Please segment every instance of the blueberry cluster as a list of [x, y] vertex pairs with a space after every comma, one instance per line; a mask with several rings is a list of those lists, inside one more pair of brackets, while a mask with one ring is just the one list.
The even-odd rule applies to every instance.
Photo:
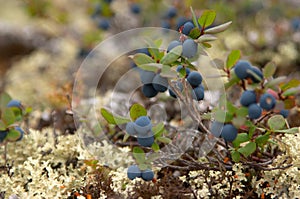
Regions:
[[128, 168], [127, 173], [127, 175], [130, 180], [132, 180], [136, 178], [141, 178], [146, 181], [151, 181], [154, 177], [154, 172], [152, 170], [148, 169], [141, 171], [137, 165], [132, 165]]
[[242, 93], [240, 100], [241, 105], [248, 107], [248, 114], [250, 119], [257, 119], [262, 116], [262, 111], [263, 109], [267, 111], [269, 111], [275, 108], [276, 104], [276, 100], [274, 96], [269, 93], [266, 93], [261, 96], [259, 100], [259, 106], [257, 103], [257, 97], [256, 93], [252, 90], [247, 90]]
[[136, 136], [137, 136], [137, 140], [140, 145], [146, 147], [151, 147], [154, 142], [154, 134], [152, 130], [152, 124], [150, 118], [147, 116], [141, 116], [134, 121], [136, 122], [131, 122], [127, 123], [126, 127], [126, 131], [129, 135]]
[[[203, 79], [200, 73], [196, 71], [192, 71], [191, 73], [190, 69], [186, 68], [185, 67], [186, 79], [189, 84], [190, 84], [193, 89], [192, 96], [195, 100], [199, 101], [204, 99], [204, 88], [202, 84], [202, 81]], [[177, 98], [176, 94], [169, 86], [169, 93], [171, 97]], [[183, 86], [181, 82], [177, 80], [176, 85], [179, 89], [181, 91], [183, 90]], [[183, 70], [183, 66], [181, 65], [180, 64], [177, 68], [177, 72]]]
[[212, 133], [215, 137], [219, 137], [221, 136], [226, 142], [230, 142], [234, 141], [238, 134], [238, 129], [234, 126], [231, 124], [225, 124], [215, 121], [214, 121], [211, 126], [211, 129], [210, 129]]
[[177, 46], [182, 45], [182, 52], [181, 56], [185, 57], [186, 58], [194, 58], [196, 56], [198, 49], [198, 45], [193, 39], [187, 38], [189, 39], [186, 39], [182, 42], [175, 40], [169, 43], [167, 50], [168, 53], [170, 51]]
[[251, 65], [251, 63], [245, 60], [239, 60], [235, 65], [234, 67], [234, 71], [238, 78], [244, 80], [246, 79], [251, 80], [255, 83], [259, 83], [263, 79], [263, 75], [262, 71], [258, 68]]

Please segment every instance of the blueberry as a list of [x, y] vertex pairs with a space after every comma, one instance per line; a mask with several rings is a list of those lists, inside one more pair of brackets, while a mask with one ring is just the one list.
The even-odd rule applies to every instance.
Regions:
[[[178, 65], [177, 69], [176, 70], [177, 72], [181, 72], [179, 71], [184, 67], [182, 65]], [[186, 67], [185, 66], [186, 75], [189, 75], [190, 73], [190, 69]]]
[[234, 68], [235, 73], [239, 79], [247, 79], [245, 78], [249, 77], [249, 72], [248, 74], [247, 70], [251, 70], [252, 68], [251, 63], [245, 60], [241, 60], [237, 62]]
[[159, 92], [165, 92], [168, 88], [168, 79], [159, 75], [160, 74], [156, 74], [156, 76], [154, 77], [152, 82], [153, 86], [154, 89]]
[[255, 103], [253, 104], [251, 104], [248, 108], [248, 114], [250, 119], [258, 119], [262, 114], [262, 108]]
[[5, 138], [8, 133], [7, 131], [0, 131], [0, 143], [4, 141]]
[[161, 23], [161, 27], [167, 29], [171, 29], [171, 24], [167, 21], [163, 20]]
[[156, 75], [156, 73], [149, 71], [144, 70], [140, 70], [140, 74], [141, 82], [144, 84], [148, 84], [152, 83], [153, 79]]
[[15, 130], [19, 132], [20, 132], [20, 137], [15, 141], [21, 141], [22, 140], [24, 135], [24, 131], [19, 127], [17, 127], [19, 126], [15, 127]]
[[155, 97], [158, 93], [158, 91], [154, 89], [153, 84], [144, 84], [142, 88], [142, 93], [143, 93], [145, 97], [150, 98]]
[[221, 132], [221, 135], [223, 139], [227, 142], [231, 142], [234, 141], [237, 136], [238, 132], [238, 130], [231, 124], [226, 124], [223, 128]]
[[98, 27], [103, 30], [108, 30], [110, 27], [110, 21], [109, 20], [104, 18], [105, 19], [101, 19], [98, 24]]
[[261, 108], [266, 109], [264, 110], [269, 111], [273, 109], [274, 107], [275, 109], [276, 101], [276, 100], [273, 95], [269, 94], [270, 93], [266, 93], [262, 95], [260, 99], [260, 104]]
[[149, 52], [148, 48], [143, 48], [136, 50], [136, 53], [140, 53], [147, 54], [145, 55], [151, 56], [150, 52]]
[[255, 73], [260, 79], [256, 78], [254, 75], [250, 74], [249, 75], [249, 76], [254, 83], [258, 83], [261, 82], [262, 78], [263, 80], [263, 74], [261, 70], [259, 68], [255, 67], [251, 67], [251, 71]]
[[142, 172], [141, 176], [143, 180], [147, 181], [151, 181], [154, 177], [154, 172], [152, 170], [148, 169], [147, 169], [143, 171]]
[[214, 121], [211, 126], [211, 129], [210, 130], [212, 134], [216, 137], [220, 137], [224, 124], [216, 121]]
[[300, 30], [300, 18], [299, 17], [297, 18], [293, 18], [291, 22], [292, 28], [295, 30], [293, 31], [297, 31]]
[[139, 4], [133, 3], [130, 5], [130, 11], [134, 14], [139, 14], [141, 12], [141, 8]]
[[197, 100], [198, 101], [203, 100], [204, 98], [204, 87], [201, 85], [198, 86], [193, 89], [193, 99]]
[[177, 14], [177, 9], [174, 7], [170, 7], [167, 12], [167, 18], [174, 18]]
[[183, 17], [178, 17], [177, 21], [176, 30], [180, 30], [178, 29], [181, 28], [188, 20], [189, 22], [189, 20]]
[[114, 0], [104, 0], [104, 2], [109, 4]]
[[[181, 93], [183, 90], [183, 85], [179, 80], [177, 83], [176, 81], [176, 86], [179, 90]], [[174, 93], [173, 91], [170, 87], [170, 85], [168, 89], [170, 96], [171, 96], [175, 98], [177, 98], [176, 93], [175, 95], [175, 91]]]
[[186, 35], [189, 35], [190, 31], [194, 28], [195, 28], [194, 24], [191, 22], [190, 21], [186, 22], [183, 26], [182, 33]]
[[196, 87], [202, 83], [202, 77], [200, 73], [195, 71], [192, 71], [192, 73], [191, 71], [187, 77], [187, 80], [192, 87]]
[[136, 132], [137, 132], [138, 135], [143, 136], [141, 135], [146, 135], [150, 130], [151, 132], [152, 124], [150, 118], [146, 116], [140, 116], [140, 117], [136, 119], [134, 127]]
[[283, 109], [281, 110], [280, 111], [280, 116], [281, 114], [284, 118], [288, 118], [289, 112], [289, 110]]
[[142, 172], [141, 171], [137, 165], [131, 165], [127, 170], [127, 177], [131, 180], [133, 180], [134, 179], [142, 176]]
[[21, 108], [20, 109], [22, 108], [22, 105], [20, 101], [18, 100], [11, 100], [11, 102], [10, 100], [6, 106], [10, 108], [11, 107]]
[[194, 57], [197, 53], [198, 49], [198, 44], [192, 39], [187, 39], [183, 42], [182, 49], [182, 56], [187, 57], [185, 58], [190, 58]]
[[128, 124], [127, 122], [126, 128], [126, 132], [130, 135], [137, 135], [137, 133], [134, 127], [135, 123], [133, 122], [129, 122]]
[[100, 4], [96, 4], [94, 11], [92, 14], [92, 18], [96, 18], [98, 16], [102, 13], [102, 9]]
[[140, 145], [146, 147], [151, 147], [154, 142], [154, 136], [152, 135], [153, 136], [145, 137], [138, 137], [137, 140]]
[[176, 40], [172, 40], [174, 41], [170, 42], [169, 46], [168, 44], [167, 52], [171, 51], [171, 50], [177, 46], [182, 45], [182, 43]]
[[256, 95], [254, 91], [247, 90], [243, 92], [240, 98], [240, 102], [242, 106], [248, 107], [250, 105], [254, 103], [256, 103]]

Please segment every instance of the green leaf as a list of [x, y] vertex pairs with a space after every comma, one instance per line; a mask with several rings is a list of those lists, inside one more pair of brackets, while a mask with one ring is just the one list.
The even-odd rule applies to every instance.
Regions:
[[256, 148], [256, 143], [254, 142], [250, 142], [243, 147], [238, 149], [238, 153], [239, 151], [242, 155], [243, 153], [243, 156], [247, 157], [253, 153], [255, 152]]
[[25, 115], [29, 114], [33, 111], [32, 107], [26, 107], [24, 113]]
[[204, 28], [211, 25], [211, 23], [212, 25], [216, 17], [216, 12], [213, 10], [205, 10], [201, 16], [198, 20], [198, 21], [202, 28]]
[[182, 46], [180, 45], [178, 46], [177, 46], [171, 50], [171, 51], [166, 54], [165, 55], [161, 60], [160, 63], [166, 65], [172, 64], [174, 62], [181, 56], [182, 52]]
[[292, 128], [283, 130], [275, 130], [274, 132], [278, 133], [282, 133], [293, 134], [300, 133], [300, 127], [296, 127]]
[[123, 138], [123, 142], [126, 142], [130, 136], [128, 133], [126, 133]]
[[273, 88], [274, 86], [276, 87], [281, 83], [285, 81], [287, 77], [285, 76], [281, 76], [279, 77], [278, 77], [274, 79], [268, 81], [265, 85], [266, 88]]
[[156, 61], [160, 60], [160, 52], [158, 48], [154, 48], [150, 47], [152, 48], [148, 48], [148, 50], [152, 57], [154, 57], [155, 62]]
[[214, 34], [222, 32], [226, 30], [232, 23], [232, 21], [229, 21], [229, 22], [216, 26], [215, 27], [204, 30], [204, 33], [207, 34]]
[[209, 34], [206, 34], [201, 36], [197, 39], [198, 44], [199, 43], [203, 43], [217, 40], [218, 38], [214, 36]]
[[240, 116], [236, 116], [238, 117], [234, 117], [232, 120], [232, 124], [236, 127], [239, 128], [244, 125], [246, 121], [246, 117]]
[[255, 140], [255, 142], [256, 142], [258, 146], [263, 147], [268, 141], [270, 137], [270, 135], [271, 134], [267, 133], [263, 135], [259, 135]]
[[132, 56], [128, 56], [133, 59], [134, 62], [137, 66], [145, 64], [154, 63], [155, 63], [155, 60], [154, 60], [150, 57], [147, 55], [143, 53], [138, 53]]
[[257, 128], [251, 121], [247, 120], [245, 123], [245, 124], [249, 129], [248, 134], [249, 132], [249, 138], [251, 139], [253, 136], [253, 134]]
[[240, 161], [240, 153], [237, 151], [231, 151], [231, 157], [234, 162], [236, 162], [236, 163]]
[[201, 34], [201, 30], [200, 29], [196, 27], [197, 28], [193, 28], [190, 32], [188, 36], [192, 38], [193, 39], [197, 39]]
[[14, 129], [10, 129], [8, 133], [5, 138], [7, 140], [12, 142], [18, 140], [20, 138], [21, 134], [20, 132]]
[[115, 116], [110, 112], [104, 108], [101, 108], [101, 114], [106, 121], [110, 124], [114, 124], [114, 125], [118, 124], [122, 124], [130, 122], [130, 119], [123, 117], [119, 116]]
[[167, 65], [163, 65], [160, 75], [163, 77], [170, 78], [176, 78], [177, 76], [177, 72], [175, 70], [171, 69], [171, 67]]
[[165, 137], [157, 137], [157, 139], [156, 137], [157, 141], [167, 144], [171, 143], [173, 141], [169, 138]]
[[225, 88], [226, 90], [232, 86], [238, 83], [240, 80], [233, 71], [231, 74], [231, 78], [229, 80], [225, 85]]
[[271, 77], [275, 74], [276, 70], [276, 65], [274, 64], [276, 63], [271, 62], [267, 63], [263, 69], [263, 73], [265, 78], [267, 78]]
[[151, 147], [152, 148], [154, 152], [158, 152], [160, 149], [159, 145], [155, 142], [154, 142]]
[[282, 95], [283, 96], [287, 97], [288, 96], [292, 96], [297, 94], [300, 93], [300, 87], [296, 87], [298, 88], [291, 88], [283, 92]]
[[235, 148], [239, 147], [241, 143], [242, 143], [246, 142], [250, 140], [249, 135], [246, 133], [242, 133], [238, 134], [236, 138], [232, 143]]
[[2, 93], [0, 96], [0, 108], [2, 109], [6, 108], [7, 104], [13, 99], [6, 93]]
[[228, 113], [233, 115], [237, 110], [237, 109], [230, 101], [226, 101], [226, 108], [228, 112]]
[[135, 159], [138, 164], [142, 164], [145, 163], [146, 160], [144, 150], [139, 147], [134, 147], [133, 150], [133, 155]]
[[144, 64], [137, 66], [140, 68], [147, 71], [151, 71], [157, 73], [163, 66], [162, 64], [156, 63], [146, 63], [148, 64]]
[[8, 126], [14, 123], [16, 120], [13, 110], [9, 108], [4, 108], [4, 110], [2, 110], [2, 121]]
[[281, 115], [276, 115], [272, 116], [272, 117], [268, 119], [268, 124], [271, 130], [279, 130], [283, 129], [283, 128], [285, 125], [286, 124], [285, 121], [284, 117]]
[[241, 54], [239, 50], [232, 50], [228, 56], [227, 59], [226, 63], [226, 67], [227, 69], [231, 69], [236, 63], [240, 58]]
[[298, 87], [300, 84], [300, 80], [294, 79], [291, 80], [286, 83], [287, 84], [280, 85], [281, 90], [284, 91], [285, 91], [291, 88]]
[[134, 121], [138, 118], [142, 116], [147, 116], [147, 110], [141, 105], [137, 103], [135, 104], [133, 104], [130, 108], [130, 116], [133, 121]]
[[7, 125], [5, 125], [5, 124], [1, 119], [0, 121], [0, 131], [6, 130], [7, 129]]
[[164, 125], [164, 123], [162, 122], [153, 127], [152, 128], [153, 133], [155, 137], [156, 139], [156, 137], [161, 135], [161, 133], [165, 130]]
[[207, 48], [211, 48], [212, 46], [212, 45], [206, 42], [205, 42], [200, 43], [205, 47]]
[[227, 111], [222, 110], [218, 110], [214, 112], [213, 111], [213, 115], [216, 121], [223, 123], [223, 122], [227, 123], [225, 122], [229, 122], [233, 119], [233, 115], [228, 113]]
[[236, 115], [242, 117], [246, 117], [248, 114], [248, 108], [246, 107], [241, 107], [236, 111]]
[[200, 28], [198, 23], [197, 18], [194, 11], [192, 7], [190, 7], [190, 10], [192, 14], [192, 19], [195, 27], [197, 27], [199, 29]]
[[138, 166], [140, 170], [145, 170], [150, 168], [151, 167], [147, 164], [142, 163], [138, 163]]
[[151, 163], [155, 161], [160, 158], [160, 154], [158, 153], [151, 153], [151, 154], [147, 156], [147, 160], [146, 161], [147, 163]]

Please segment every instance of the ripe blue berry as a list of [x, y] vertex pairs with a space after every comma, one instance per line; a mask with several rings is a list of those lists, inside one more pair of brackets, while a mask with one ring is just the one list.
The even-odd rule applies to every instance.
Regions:
[[135, 122], [133, 123], [135, 123], [134, 127], [136, 132], [137, 132], [138, 135], [146, 135], [150, 130], [151, 132], [152, 124], [150, 118], [146, 116], [142, 116], [138, 118], [137, 118]]
[[289, 112], [289, 110], [283, 109], [281, 110], [280, 111], [280, 116], [281, 114], [284, 118], [288, 118]]
[[231, 142], [234, 141], [237, 136], [238, 132], [238, 130], [231, 124], [226, 124], [223, 128], [221, 134], [222, 138], [227, 142]]
[[165, 92], [168, 88], [168, 79], [159, 75], [160, 74], [156, 74], [156, 76], [154, 77], [152, 82], [153, 86], [154, 89], [159, 92]]
[[198, 86], [193, 89], [193, 99], [197, 100], [198, 101], [203, 100], [204, 98], [204, 87], [201, 85]]
[[187, 77], [187, 80], [192, 87], [196, 87], [202, 83], [202, 77], [200, 73], [195, 71], [192, 71], [192, 73], [191, 71]]
[[158, 93], [158, 91], [154, 89], [153, 84], [144, 84], [142, 88], [142, 93], [143, 93], [145, 97], [151, 98], [156, 96]]
[[260, 106], [267, 111], [268, 111], [272, 110], [275, 106], [276, 104], [276, 100], [273, 95], [269, 94], [270, 93], [266, 93], [262, 95], [260, 99]]
[[148, 137], [138, 137], [137, 140], [140, 145], [146, 147], [151, 147], [154, 142], [154, 136], [152, 135]]
[[21, 141], [23, 139], [24, 133], [23, 129], [21, 129], [21, 128], [17, 126], [16, 128], [15, 126], [15, 130], [20, 132], [20, 137], [15, 141]]
[[22, 105], [20, 101], [18, 100], [13, 100], [9, 101], [9, 102], [6, 106], [10, 108], [11, 107], [21, 108], [20, 109], [22, 108]]
[[141, 171], [137, 165], [131, 165], [127, 170], [127, 177], [131, 180], [133, 180], [134, 179], [142, 176], [142, 172]]
[[145, 55], [151, 56], [150, 52], [149, 52], [148, 48], [143, 48], [136, 50], [136, 53], [140, 53], [147, 54]]
[[216, 121], [214, 121], [211, 126], [211, 129], [210, 130], [212, 134], [216, 137], [220, 137], [224, 124]]
[[187, 58], [193, 58], [197, 53], [198, 49], [198, 45], [194, 40], [190, 39], [186, 39], [183, 43], [182, 48], [182, 56], [186, 57]]
[[253, 104], [251, 104], [248, 108], [248, 114], [250, 119], [257, 119], [261, 116], [262, 112], [262, 108], [255, 103]]
[[154, 76], [155, 78], [156, 73], [152, 72], [153, 71], [148, 71], [141, 69], [139, 73], [140, 74], [141, 82], [144, 84], [148, 84], [152, 83]]
[[6, 131], [0, 131], [0, 143], [3, 142], [8, 132]]
[[151, 181], [154, 177], [154, 172], [152, 170], [148, 169], [147, 169], [143, 171], [142, 170], [142, 175], [141, 176], [143, 180], [147, 181]]
[[141, 12], [141, 8], [139, 4], [133, 3], [130, 5], [130, 11], [134, 14], [139, 14]]
[[182, 33], [186, 35], [189, 35], [190, 31], [194, 28], [195, 28], [194, 24], [191, 22], [190, 21], [186, 22], [183, 26]]
[[162, 22], [161, 20], [161, 27], [167, 29], [171, 29], [171, 24], [167, 21], [163, 20]]
[[110, 21], [107, 19], [101, 19], [98, 24], [98, 28], [99, 28], [103, 30], [108, 30], [110, 27]]
[[174, 18], [177, 14], [177, 9], [174, 7], [170, 7], [167, 12], [167, 18]]
[[103, 1], [109, 4], [114, 0], [105, 0]]
[[134, 127], [135, 123], [133, 122], [129, 122], [128, 124], [127, 122], [126, 128], [126, 132], [130, 135], [137, 135], [137, 133]]
[[[177, 72], [181, 72], [179, 71], [184, 67], [182, 65], [178, 65], [177, 69], [176, 70]], [[186, 67], [185, 66], [186, 75], [189, 75], [190, 73], [190, 69]]]
[[259, 79], [254, 76], [255, 75], [249, 74], [249, 76], [254, 83], [258, 83], [261, 82], [262, 78], [263, 80], [263, 75], [262, 71], [258, 68], [256, 67], [252, 67], [251, 70], [253, 72], [261, 79]]
[[256, 103], [256, 95], [254, 91], [247, 90], [243, 92], [241, 96], [240, 101], [241, 105], [244, 106], [248, 107], [250, 105], [254, 103]]
[[188, 18], [182, 17], [178, 17], [177, 19], [176, 30], [179, 30], [184, 24], [185, 23], [190, 20], [186, 19]]
[[[179, 80], [177, 83], [176, 81], [176, 86], [179, 90], [181, 93], [183, 90], [183, 86], [181, 82]], [[170, 87], [170, 85], [168, 89], [170, 96], [171, 96], [175, 98], [177, 98], [177, 96]]]
[[182, 43], [176, 40], [172, 40], [174, 41], [170, 42], [169, 46], [168, 44], [167, 52], [171, 51], [171, 50], [177, 46], [182, 45]]
[[247, 70], [251, 70], [252, 68], [251, 64], [249, 64], [251, 63], [245, 60], [241, 60], [237, 62], [234, 68], [235, 73], [239, 79], [245, 79], [249, 76], [249, 72], [248, 74]]

